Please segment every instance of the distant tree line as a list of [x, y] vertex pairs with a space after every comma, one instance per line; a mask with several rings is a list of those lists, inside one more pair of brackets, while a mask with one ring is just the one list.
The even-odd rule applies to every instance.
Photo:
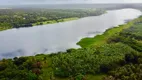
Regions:
[[59, 22], [58, 20], [62, 19], [67, 18], [77, 17], [78, 18], [90, 16], [95, 16], [100, 15], [104, 13], [104, 10], [100, 9], [0, 9], [0, 29], [3, 30], [10, 28], [16, 28], [25, 27], [29, 27], [33, 26], [34, 23], [36, 23], [40, 25], [44, 24], [41, 22], [49, 21], [53, 21], [53, 20], [57, 22]]

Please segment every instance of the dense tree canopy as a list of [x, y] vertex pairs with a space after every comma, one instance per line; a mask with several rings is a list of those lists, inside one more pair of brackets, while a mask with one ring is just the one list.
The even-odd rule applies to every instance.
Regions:
[[[121, 26], [112, 29], [108, 29], [103, 35], [99, 35], [101, 38], [99, 42], [104, 44], [94, 45], [98, 43], [93, 43], [93, 45], [88, 47], [84, 48], [76, 49], [70, 49], [65, 52], [60, 52], [47, 55], [43, 54], [39, 54], [34, 56], [24, 57], [16, 57], [12, 59], [4, 59], [0, 61], [0, 80], [51, 80], [99, 80], [97, 79], [93, 79], [92, 77], [89, 79], [85, 76], [92, 74], [91, 75], [105, 74], [107, 76], [101, 79], [106, 80], [141, 80], [142, 78], [142, 26], [142, 17], [139, 17], [139, 18], [132, 21], [124, 25], [119, 25]], [[95, 39], [98, 37], [94, 38], [96, 37], [92, 38]], [[102, 36], [105, 35], [106, 37]]]
[[100, 15], [104, 13], [104, 10], [98, 9], [0, 9], [0, 30], [3, 30], [11, 28], [29, 27], [36, 25], [48, 24], [53, 23], [65, 21], [73, 18], [78, 18], [90, 16], [95, 16]]

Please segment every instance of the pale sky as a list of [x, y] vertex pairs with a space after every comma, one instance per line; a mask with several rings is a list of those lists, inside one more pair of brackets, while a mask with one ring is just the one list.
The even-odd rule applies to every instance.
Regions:
[[77, 3], [142, 3], [142, 0], [0, 0], [0, 5], [5, 5], [10, 4], [14, 5], [17, 4], [62, 4]]

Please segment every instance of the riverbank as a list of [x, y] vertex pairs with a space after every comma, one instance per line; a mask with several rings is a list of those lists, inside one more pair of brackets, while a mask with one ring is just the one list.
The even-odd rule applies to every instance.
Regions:
[[[32, 25], [32, 27], [35, 26], [42, 25], [53, 24], [61, 22], [65, 22], [74, 20], [81, 19], [77, 17], [73, 17], [71, 18], [67, 18], [55, 20], [46, 21], [42, 22], [32, 23], [31, 27]], [[4, 27], [0, 27], [0, 31], [3, 31], [8, 29], [12, 29], [12, 26], [8, 25]]]
[[75, 20], [80, 19], [77, 17], [73, 17], [71, 18], [67, 18], [55, 20], [46, 21], [42, 22], [33, 23], [32, 26], [42, 25], [51, 24], [62, 22], [65, 22]]
[[[32, 80], [38, 80], [36, 79], [43, 80], [56, 80], [54, 79], [61, 80], [110, 80], [110, 76], [112, 77], [111, 78], [115, 77], [121, 80], [124, 79], [128, 80], [133, 79], [139, 80], [139, 77], [137, 77], [138, 73], [139, 75], [141, 70], [142, 57], [141, 53], [142, 51], [141, 46], [142, 48], [142, 17], [140, 17], [136, 19], [131, 21], [126, 24], [118, 26], [117, 27], [106, 30], [102, 35], [99, 35], [94, 38], [90, 38], [90, 43], [89, 40], [85, 40], [82, 44], [82, 48], [78, 49], [70, 49], [65, 52], [61, 52], [45, 55], [47, 54], [39, 54], [34, 56], [22, 57], [16, 57], [12, 59], [4, 59], [0, 61], [0, 79], [12, 79], [17, 80], [21, 79], [25, 80], [29, 80], [29, 78]], [[135, 68], [136, 64], [139, 65], [140, 63], [140, 68]], [[129, 66], [128, 71], [127, 70], [127, 65]], [[132, 71], [130, 73], [126, 73], [130, 71]], [[126, 65], [126, 70], [125, 68]], [[2, 75], [7, 75], [5, 76]], [[127, 76], [124, 75], [129, 75]]]
[[[108, 76], [107, 78], [108, 73], [112, 71], [110, 70], [117, 70], [117, 68], [121, 68], [123, 65], [123, 67], [128, 64], [127, 63], [126, 56], [130, 54], [132, 55], [139, 56], [140, 61], [141, 59], [142, 61], [142, 57], [140, 57], [141, 54], [138, 52], [142, 52], [142, 48], [141, 50], [142, 44], [142, 27], [141, 29], [142, 23], [142, 17], [139, 17], [127, 23], [107, 30], [101, 35], [99, 35], [93, 38], [89, 38], [91, 40], [90, 44], [87, 39], [89, 39], [88, 38], [82, 39], [86, 41], [84, 41], [81, 49], [70, 49], [66, 51], [68, 52], [60, 52], [54, 55], [55, 54], [50, 54], [54, 56], [53, 63], [54, 67], [56, 67], [52, 69], [58, 68], [64, 71], [60, 71], [63, 72], [65, 71], [65, 74], [57, 74], [56, 73], [58, 73], [58, 70], [54, 70], [55, 72], [55, 74], [59, 76], [66, 76], [67, 73], [71, 73], [70, 72], [70, 70], [79, 69], [76, 71], [80, 71], [80, 74], [78, 74], [78, 72], [73, 71], [74, 73], [75, 74], [77, 73], [78, 75], [73, 75], [77, 77], [74, 78], [80, 77], [84, 78], [85, 77], [86, 80], [105, 80], [110, 77]], [[89, 71], [87, 70], [91, 68], [92, 69], [94, 73], [90, 72], [87, 73], [93, 73], [90, 75], [87, 74], [86, 73], [84, 77], [82, 71], [83, 68], [84, 72]], [[61, 78], [61, 80], [66, 80], [71, 78], [64, 79], [66, 78]], [[86, 68], [87, 65], [90, 68]], [[117, 74], [117, 72], [115, 73], [114, 71], [114, 74]], [[73, 67], [69, 66], [72, 65], [73, 65]], [[61, 68], [65, 68], [66, 69], [61, 69]], [[76, 61], [78, 61], [77, 63], [76, 65]], [[136, 62], [136, 64], [140, 64], [138, 63]], [[125, 74], [122, 73], [124, 76]], [[93, 74], [95, 74], [96, 75], [91, 75]], [[66, 68], [64, 67], [65, 65], [66, 67]], [[102, 73], [104, 74], [99, 74]], [[113, 75], [112, 73], [111, 76]], [[136, 75], [138, 74], [133, 74]], [[55, 63], [54, 61], [55, 59]], [[133, 63], [132, 65], [134, 65]], [[85, 71], [84, 69], [85, 67]], [[69, 68], [69, 72], [68, 70]], [[121, 71], [119, 72], [121, 73]], [[120, 76], [119, 78], [121, 78]], [[92, 68], [91, 67], [92, 65]], [[94, 66], [96, 67], [93, 67]], [[81, 68], [78, 68], [79, 67]], [[93, 69], [94, 68], [96, 69]], [[66, 71], [67, 69], [67, 72]]]
[[[29, 77], [33, 79], [40, 79], [44, 80], [53, 79], [62, 80], [75, 79], [80, 80], [84, 79], [89, 80], [102, 80], [107, 76], [109, 71], [117, 69], [119, 66], [121, 69], [122, 63], [125, 65], [123, 61], [125, 61], [125, 58], [124, 58], [127, 53], [137, 53], [138, 55], [137, 49], [138, 48], [138, 50], [142, 50], [141, 49], [136, 46], [140, 47], [142, 40], [140, 40], [142, 36], [141, 37], [142, 32], [141, 34], [142, 17], [140, 17], [136, 19], [118, 27], [106, 30], [106, 32], [103, 32], [105, 33], [94, 38], [90, 38], [90, 39], [94, 39], [89, 44], [87, 43], [81, 47], [84, 47], [80, 49], [70, 49], [66, 51], [68, 52], [61, 52], [45, 55], [47, 54], [40, 54], [33, 56], [26, 57], [22, 57], [18, 58], [16, 56], [13, 60], [11, 59], [3, 59], [0, 63], [2, 66], [2, 68], [0, 68], [0, 75], [1, 73], [0, 79], [6, 78], [11, 78], [11, 79], [14, 77], [5, 76], [1, 76], [4, 75], [9, 74], [10, 76], [14, 76], [19, 75], [19, 76], [13, 78], [15, 79], [21, 79], [21, 77], [19, 77], [24, 75], [24, 79], [29, 79]], [[130, 43], [125, 43], [127, 42], [132, 41], [128, 39], [130, 39], [135, 40], [135, 39], [130, 38], [126, 38], [131, 36], [129, 35], [128, 37], [128, 32], [131, 32], [128, 30], [132, 30], [131, 27], [135, 27], [132, 29], [135, 29], [131, 34], [137, 34], [139, 37], [139, 43], [140, 41], [139, 45], [132, 43], [134, 44], [129, 46]], [[126, 35], [127, 34], [127, 37], [124, 37], [120, 43], [121, 38], [119, 39], [116, 37], [122, 37]], [[123, 31], [123, 35], [120, 36], [120, 32], [122, 34]], [[98, 48], [91, 47], [94, 46]], [[117, 42], [113, 42], [115, 41], [119, 41]], [[142, 60], [142, 58], [139, 59]], [[138, 37], [134, 37], [137, 38], [138, 38]], [[108, 42], [109, 39], [109, 44]], [[125, 42], [124, 44], [123, 41]], [[33, 71], [35, 72], [30, 72]], [[13, 73], [8, 73], [11, 72]]]
[[38, 25], [51, 24], [55, 23], [68, 21], [75, 20], [79, 18], [81, 18], [91, 16], [97, 16], [105, 13], [105, 10], [99, 9], [33, 9], [35, 10], [31, 9], [19, 9], [21, 10], [17, 9], [2, 9], [0, 12], [1, 16], [0, 14], [0, 31], [8, 29], [15, 28], [30, 27]]
[[121, 31], [134, 25], [135, 22], [139, 20], [139, 18], [136, 19], [131, 21], [125, 24], [114, 27], [106, 30], [103, 34], [94, 36], [93, 38], [84, 38], [80, 40], [80, 41], [76, 44], [82, 47], [83, 48], [94, 46], [97, 47], [105, 44], [108, 42], [106, 42], [108, 39], [109, 38], [112, 36], [114, 36], [121, 32]]

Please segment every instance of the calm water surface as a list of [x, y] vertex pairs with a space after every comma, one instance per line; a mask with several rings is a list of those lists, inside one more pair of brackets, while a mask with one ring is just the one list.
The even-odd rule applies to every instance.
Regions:
[[37, 26], [28, 28], [12, 29], [0, 32], [0, 58], [11, 58], [17, 56], [25, 56], [34, 55], [40, 53], [48, 53], [61, 51], [65, 51], [66, 49], [73, 48], [78, 48], [81, 46], [77, 46], [76, 43], [82, 38], [87, 37], [91, 37], [104, 32], [107, 29], [118, 25], [123, 24], [127, 21], [125, 20], [130, 20], [136, 18], [142, 14], [139, 10], [133, 9], [120, 9], [122, 10], [118, 10], [108, 11], [107, 13], [100, 16], [98, 16], [82, 18], [81, 19], [67, 22], [59, 23], [47, 25]]

